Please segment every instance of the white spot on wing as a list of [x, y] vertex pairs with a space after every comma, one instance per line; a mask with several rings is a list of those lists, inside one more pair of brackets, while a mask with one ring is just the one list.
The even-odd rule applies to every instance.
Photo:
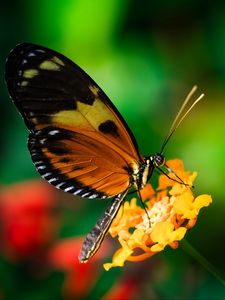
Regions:
[[43, 174], [42, 177], [45, 178], [53, 174], [50, 172]]
[[91, 193], [89, 192], [82, 194], [82, 197], [85, 197], [89, 195]]
[[37, 161], [33, 163], [36, 165], [39, 164], [43, 164], [45, 162], [41, 161]]
[[47, 133], [50, 135], [55, 135], [59, 133], [59, 130], [52, 130]]
[[79, 194], [82, 190], [83, 189], [79, 189], [77, 190], [72, 194], [76, 195]]
[[28, 57], [32, 57], [36, 56], [35, 53], [31, 52], [28, 54]]
[[75, 188], [72, 186], [68, 187], [63, 191], [67, 192]]
[[57, 186], [56, 184], [56, 188], [59, 188], [59, 190], [61, 186], [65, 184], [65, 182], [63, 182], [59, 183]]
[[46, 138], [42, 139], [40, 141], [41, 144], [44, 144], [46, 140]]
[[97, 198], [98, 196], [98, 194], [93, 194], [91, 195], [87, 198], [94, 199], [92, 198]]
[[51, 178], [51, 179], [47, 181], [50, 183], [57, 181], [57, 179], [55, 178]]
[[45, 53], [45, 51], [41, 49], [37, 49], [34, 51], [41, 53]]
[[38, 170], [42, 170], [46, 168], [46, 166], [44, 165], [40, 165], [42, 166], [38, 166], [37, 169]]

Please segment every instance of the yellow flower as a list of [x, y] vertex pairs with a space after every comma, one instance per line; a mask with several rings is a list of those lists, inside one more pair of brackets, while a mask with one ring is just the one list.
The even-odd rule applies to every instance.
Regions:
[[[164, 175], [160, 175], [158, 188], [155, 191], [149, 183], [140, 193], [146, 205], [147, 215], [143, 208], [137, 205], [137, 199], [133, 198], [130, 202], [125, 202], [118, 213], [109, 230], [112, 237], [117, 238], [121, 246], [115, 253], [111, 263], [105, 263], [103, 267], [107, 270], [113, 267], [118, 266], [123, 266], [126, 261], [139, 261], [144, 260], [163, 250], [168, 245], [175, 250], [179, 246], [179, 241], [183, 239], [187, 231], [193, 227], [197, 221], [197, 217], [201, 208], [209, 205], [212, 201], [211, 196], [207, 195], [201, 195], [195, 198], [190, 188], [184, 185], [178, 183], [168, 178]], [[196, 172], [192, 173], [185, 171], [181, 160], [171, 160], [166, 163], [184, 182], [192, 186], [197, 174]], [[174, 175], [170, 173], [169, 176], [174, 179]]]

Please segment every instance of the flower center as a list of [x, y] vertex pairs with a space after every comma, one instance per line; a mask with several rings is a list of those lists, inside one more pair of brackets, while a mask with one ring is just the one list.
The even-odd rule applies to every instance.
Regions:
[[[168, 197], [166, 196], [164, 197], [158, 201], [153, 200], [155, 201], [154, 202], [150, 204], [153, 206], [149, 209], [147, 209], [148, 215], [148, 217], [146, 213], [143, 213], [143, 222], [137, 225], [136, 228], [144, 229], [148, 232], [152, 231], [152, 228], [158, 223], [167, 220], [171, 220], [173, 215], [173, 205], [175, 198], [176, 197]], [[150, 228], [149, 225], [149, 218], [150, 220]]]

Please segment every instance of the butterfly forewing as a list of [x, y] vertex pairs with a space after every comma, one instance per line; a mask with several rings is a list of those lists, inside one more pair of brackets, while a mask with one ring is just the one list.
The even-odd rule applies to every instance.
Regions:
[[54, 51], [44, 47], [31, 44], [20, 44], [10, 54], [6, 64], [6, 80], [10, 94], [18, 109], [22, 115], [27, 126], [30, 131], [29, 142], [29, 148], [34, 164], [41, 175], [52, 184], [65, 191], [85, 197], [96, 198], [111, 197], [127, 189], [131, 183], [131, 175], [143, 159], [139, 153], [134, 137], [120, 114], [105, 94], [93, 80], [80, 68], [66, 57]]

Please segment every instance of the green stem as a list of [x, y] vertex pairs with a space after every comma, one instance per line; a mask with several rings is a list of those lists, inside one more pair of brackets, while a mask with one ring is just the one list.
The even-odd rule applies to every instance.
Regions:
[[181, 243], [180, 244], [181, 248], [188, 254], [191, 256], [197, 261], [209, 272], [215, 277], [225, 286], [225, 279], [223, 275], [205, 258], [194, 248], [191, 245], [187, 240], [183, 239]]

